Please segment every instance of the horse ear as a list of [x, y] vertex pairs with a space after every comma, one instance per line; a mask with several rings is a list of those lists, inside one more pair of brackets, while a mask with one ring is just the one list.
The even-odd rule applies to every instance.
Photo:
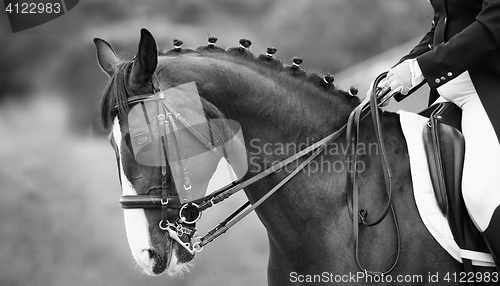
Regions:
[[152, 76], [156, 69], [158, 60], [158, 54], [156, 42], [154, 38], [150, 32], [146, 29], [141, 29], [141, 37], [135, 62], [133, 70], [133, 74], [132, 78], [134, 82], [139, 83], [143, 83], [147, 82], [151, 80]]
[[119, 61], [118, 57], [116, 53], [110, 44], [106, 41], [102, 39], [98, 38], [94, 38], [93, 42], [95, 43], [98, 62], [103, 71], [107, 73], [111, 77], [115, 71], [115, 67]]

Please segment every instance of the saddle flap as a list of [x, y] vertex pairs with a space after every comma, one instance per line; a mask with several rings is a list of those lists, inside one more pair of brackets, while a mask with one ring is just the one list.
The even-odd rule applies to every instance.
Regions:
[[[460, 202], [463, 204], [461, 192], [461, 185], [465, 146], [463, 135], [455, 128], [431, 119], [425, 129], [423, 135], [425, 148], [427, 156], [429, 168], [433, 185], [438, 203], [444, 215], [449, 216], [449, 204]], [[463, 207], [460, 205], [460, 209]]]
[[482, 241], [480, 234], [468, 214], [463, 197], [461, 188], [465, 149], [465, 143], [463, 135], [460, 130], [462, 112], [460, 108], [451, 102], [443, 102], [432, 106], [421, 112], [420, 115], [429, 117], [429, 121], [424, 130], [423, 135], [425, 149], [434, 192], [440, 209], [447, 218], [451, 229], [455, 239], [460, 248], [484, 252], [488, 252]]

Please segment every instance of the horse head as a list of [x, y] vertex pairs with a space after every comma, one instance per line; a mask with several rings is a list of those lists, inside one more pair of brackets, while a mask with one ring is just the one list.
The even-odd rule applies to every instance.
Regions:
[[[94, 38], [99, 65], [110, 77], [101, 102], [101, 120], [105, 128], [110, 129], [110, 141], [116, 155], [123, 198], [140, 197], [147, 201], [149, 195], [162, 195], [161, 201], [153, 201], [154, 208], [123, 208], [127, 237], [133, 257], [146, 273], [156, 275], [166, 272], [171, 275], [182, 273], [195, 255], [196, 228], [187, 225], [199, 218], [196, 208], [189, 213], [189, 206], [210, 192], [243, 177], [248, 172], [253, 174], [270, 166], [261, 158], [253, 165], [244, 146], [256, 138], [261, 145], [271, 142], [298, 143], [312, 137], [317, 139], [338, 127], [358, 103], [359, 99], [335, 88], [332, 77], [308, 76], [297, 67], [302, 60], [294, 60], [294, 66], [285, 68], [271, 57], [277, 49], [268, 49], [267, 55], [256, 58], [248, 51], [249, 40], [240, 41], [241, 47], [225, 50], [213, 46], [214, 38], [210, 38], [211, 44], [196, 51], [181, 48], [182, 41], [175, 40], [175, 48], [165, 53], [159, 53], [154, 37], [147, 30], [142, 29], [137, 54], [132, 61], [121, 60], [107, 41]], [[215, 176], [222, 168], [227, 176]], [[221, 167], [222, 162], [230, 162], [230, 167]], [[255, 156], [271, 156], [264, 151]], [[138, 203], [132, 199], [129, 203]]]

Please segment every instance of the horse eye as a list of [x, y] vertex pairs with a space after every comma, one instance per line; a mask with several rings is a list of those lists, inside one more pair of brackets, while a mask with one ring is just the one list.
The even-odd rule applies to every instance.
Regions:
[[141, 146], [142, 145], [146, 144], [148, 141], [148, 137], [146, 136], [142, 136], [144, 137], [140, 137], [136, 138], [136, 143]]

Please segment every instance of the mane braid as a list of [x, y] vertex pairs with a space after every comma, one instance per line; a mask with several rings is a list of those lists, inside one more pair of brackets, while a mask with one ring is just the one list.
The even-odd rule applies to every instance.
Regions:
[[[298, 88], [300, 89], [304, 89], [304, 92], [311, 92], [311, 90], [315, 90], [317, 94], [321, 94], [326, 97], [330, 98], [334, 97], [348, 104], [353, 108], [361, 102], [359, 98], [355, 96], [352, 96], [346, 91], [341, 90], [334, 86], [332, 89], [326, 89], [322, 86], [308, 81], [307, 77], [298, 77], [291, 75], [285, 69], [281, 61], [275, 60], [275, 62], [280, 64], [270, 65], [254, 57], [244, 57], [225, 52], [203, 52], [190, 54], [189, 56], [197, 55], [204, 57], [210, 57], [228, 61], [245, 66], [267, 77], [274, 77], [277, 82], [287, 82], [290, 87], [294, 89]], [[322, 78], [318, 76], [318, 77], [322, 82]]]
[[119, 64], [116, 68], [115, 72], [109, 81], [105, 89], [103, 97], [101, 101], [99, 115], [100, 113], [100, 122], [105, 129], [110, 129], [114, 119], [118, 115], [119, 119], [127, 115], [129, 109], [127, 99], [129, 92], [127, 88], [128, 84], [127, 81], [133, 62], [131, 61]]
[[[307, 81], [308, 75], [302, 77], [294, 76], [287, 72], [281, 60], [273, 59], [273, 64], [270, 64], [254, 56], [250, 53], [253, 56], [241, 56], [236, 53], [230, 53], [221, 48], [216, 51], [204, 51], [203, 46], [196, 48], [197, 52], [189, 55], [192, 56], [198, 55], [204, 57], [218, 58], [218, 59], [230, 61], [234, 63], [243, 65], [269, 77], [275, 77], [276, 81], [285, 81], [295, 88], [304, 88], [308, 93], [312, 89], [328, 97], [335, 97], [354, 107], [362, 101], [358, 97], [352, 96], [346, 91], [338, 89], [334, 84], [332, 88], [325, 88], [320, 84], [313, 83]], [[165, 55], [164, 53], [160, 53], [160, 55]], [[323, 78], [319, 77], [321, 82]], [[233, 50], [237, 48], [232, 48]]]

